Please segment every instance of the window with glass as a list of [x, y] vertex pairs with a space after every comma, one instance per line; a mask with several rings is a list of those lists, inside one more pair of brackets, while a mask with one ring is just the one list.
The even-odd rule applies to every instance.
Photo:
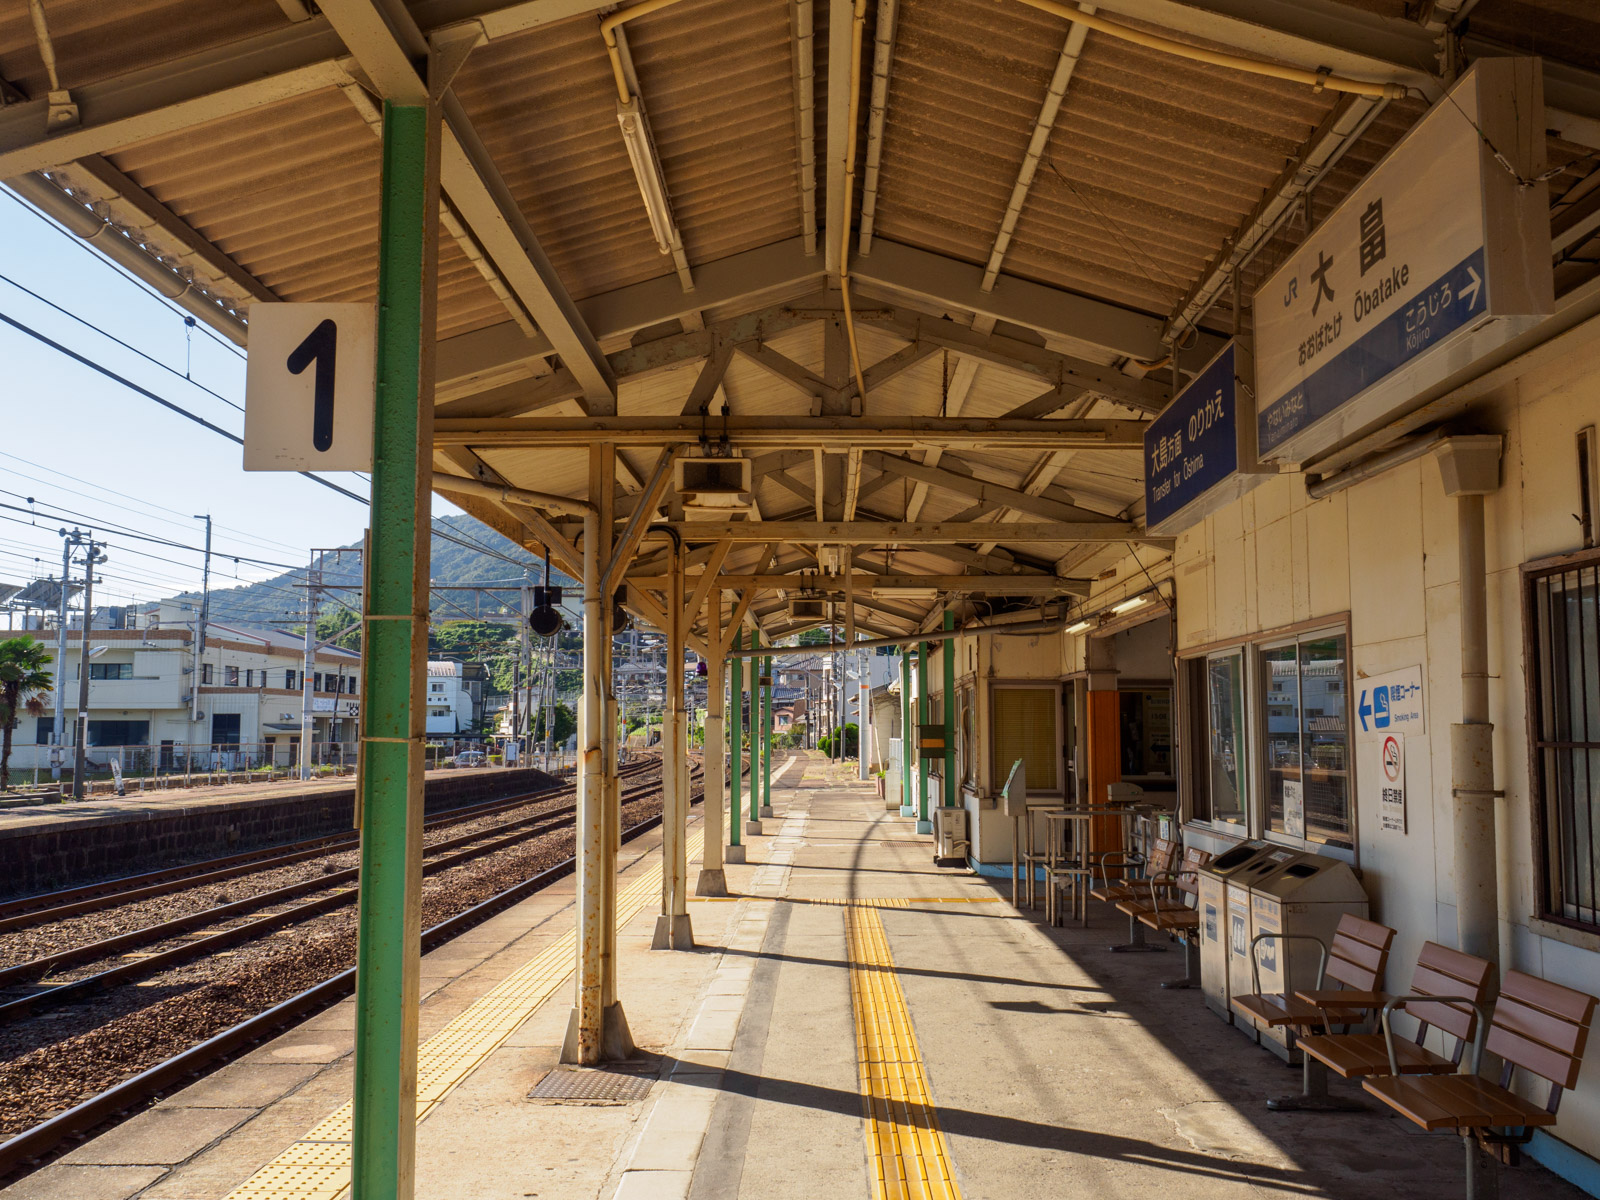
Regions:
[[1349, 736], [1347, 716], [1347, 639], [1342, 633], [1320, 633], [1265, 647], [1259, 653], [1263, 734], [1263, 774], [1266, 830], [1343, 849], [1354, 849], [1353, 807], [1351, 802]]
[[1244, 651], [1236, 650], [1189, 663], [1189, 685], [1194, 699], [1194, 814], [1197, 818], [1233, 824], [1245, 823], [1246, 753], [1246, 723], [1244, 689]]
[[211, 685], [213, 682], [213, 665], [209, 663], [204, 663], [201, 669], [201, 679], [202, 685]]
[[112, 663], [90, 662], [90, 681], [111, 680], [125, 680], [133, 678], [133, 666], [132, 662], [124, 663]]
[[960, 779], [966, 784], [973, 784], [976, 737], [975, 733], [976, 721], [974, 692], [969, 688], [962, 688], [958, 694], [957, 766]]
[[1122, 778], [1127, 779], [1169, 779], [1173, 776], [1171, 693], [1170, 687], [1153, 688], [1124, 688], [1119, 693], [1119, 738]]
[[1529, 645], [1528, 664], [1536, 697], [1528, 716], [1534, 751], [1534, 804], [1539, 833], [1534, 855], [1540, 867], [1540, 915], [1551, 921], [1593, 929], [1600, 925], [1600, 749], [1600, 555], [1569, 557], [1550, 567], [1529, 569], [1525, 574], [1525, 618]]
[[235, 687], [239, 686], [240, 678], [239, 668], [236, 666], [226, 666], [224, 669], [224, 685], [230, 687]]
[[1059, 792], [1061, 743], [1057, 735], [1058, 688], [1054, 687], [996, 686], [993, 695], [991, 728], [993, 745], [992, 777], [998, 785], [1006, 779], [1014, 762], [1019, 758], [1024, 761], [1029, 792]]
[[149, 743], [149, 721], [113, 720], [92, 720], [88, 721], [88, 745], [96, 747], [125, 746], [143, 746]]

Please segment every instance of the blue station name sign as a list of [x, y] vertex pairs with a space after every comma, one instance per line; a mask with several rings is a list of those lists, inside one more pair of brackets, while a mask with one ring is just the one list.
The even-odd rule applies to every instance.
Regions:
[[1148, 426], [1144, 434], [1146, 521], [1148, 531], [1162, 536], [1184, 530], [1262, 481], [1254, 457], [1253, 407], [1246, 403], [1241, 414], [1240, 370], [1247, 358], [1231, 341]]

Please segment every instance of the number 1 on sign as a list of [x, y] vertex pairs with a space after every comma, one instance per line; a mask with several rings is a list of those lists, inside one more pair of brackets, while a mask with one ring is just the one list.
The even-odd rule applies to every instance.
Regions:
[[326, 452], [331, 448], [333, 439], [337, 341], [337, 324], [331, 319], [323, 319], [306, 337], [287, 358], [286, 366], [292, 374], [299, 375], [314, 361], [312, 443], [317, 452]]

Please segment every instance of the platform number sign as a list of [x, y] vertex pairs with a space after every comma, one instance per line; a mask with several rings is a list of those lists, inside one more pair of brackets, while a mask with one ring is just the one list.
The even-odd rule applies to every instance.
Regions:
[[251, 305], [249, 326], [244, 459], [245, 470], [372, 470], [375, 384], [375, 311], [372, 305], [335, 303], [268, 303]]

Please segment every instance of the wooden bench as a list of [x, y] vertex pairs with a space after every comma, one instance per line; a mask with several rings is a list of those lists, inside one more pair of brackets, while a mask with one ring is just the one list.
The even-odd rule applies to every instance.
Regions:
[[[1090, 889], [1089, 896], [1105, 903], [1114, 904], [1138, 897], [1147, 886], [1146, 880], [1170, 879], [1180, 844], [1174, 839], [1158, 837], [1146, 860], [1133, 853], [1113, 851], [1097, 855], [1097, 866], [1100, 872], [1100, 883]], [[1166, 947], [1150, 944], [1145, 940], [1144, 930], [1135, 917], [1129, 916], [1129, 942], [1109, 947], [1114, 951], [1164, 951]], [[1108, 877], [1110, 868], [1125, 870], [1143, 864], [1145, 878], [1112, 880]]]
[[[1262, 1025], [1299, 1030], [1358, 1024], [1389, 999], [1380, 989], [1395, 931], [1377, 923], [1345, 913], [1340, 919], [1331, 945], [1307, 934], [1257, 934], [1250, 943], [1252, 975], [1257, 989], [1254, 993], [1232, 997], [1232, 1008]], [[1261, 993], [1256, 948], [1261, 941], [1285, 941], [1298, 939], [1314, 941], [1322, 950], [1316, 987], [1293, 995]], [[1330, 981], [1342, 986], [1329, 989]]]
[[1137, 928], [1141, 939], [1146, 928], [1179, 937], [1185, 946], [1186, 974], [1182, 979], [1162, 982], [1162, 987], [1183, 988], [1195, 986], [1198, 982], [1197, 943], [1185, 934], [1198, 928], [1198, 872], [1213, 856], [1192, 845], [1186, 849], [1178, 869], [1163, 877], [1152, 877], [1144, 881], [1142, 892], [1116, 903], [1118, 910], [1128, 915]]
[[[1515, 1163], [1518, 1147], [1528, 1141], [1534, 1128], [1554, 1125], [1562, 1093], [1575, 1085], [1597, 1001], [1596, 997], [1515, 971], [1507, 971], [1491, 1020], [1485, 1020], [1482, 1004], [1474, 1005], [1481, 1022], [1468, 1073], [1445, 1075], [1401, 1074], [1401, 1054], [1390, 1024], [1391, 1010], [1403, 1005], [1411, 1009], [1415, 1001], [1436, 1001], [1437, 997], [1396, 997], [1385, 1004], [1381, 1020], [1390, 1075], [1362, 1080], [1364, 1090], [1427, 1131], [1451, 1130], [1463, 1139], [1466, 1157], [1466, 1194], [1469, 1200], [1497, 1197], [1500, 1153]], [[1549, 1083], [1547, 1103], [1541, 1107], [1509, 1090], [1518, 1068]], [[1479, 1077], [1482, 1054], [1486, 1049], [1502, 1059], [1503, 1069], [1498, 1083]]]
[[[1477, 1008], [1488, 1002], [1498, 975], [1494, 963], [1427, 941], [1419, 955], [1408, 994], [1433, 1000], [1417, 999], [1404, 1007], [1420, 1023], [1414, 1041], [1395, 1042], [1395, 1058], [1401, 1074], [1451, 1074], [1457, 1071], [1465, 1048], [1477, 1034]], [[1391, 1071], [1387, 1046], [1381, 1032], [1313, 1034], [1296, 1039], [1304, 1056], [1302, 1094], [1268, 1100], [1267, 1107], [1275, 1111], [1363, 1112], [1369, 1107], [1356, 1100], [1329, 1096], [1327, 1071], [1332, 1070], [1346, 1080], [1386, 1075]], [[1431, 1027], [1455, 1042], [1449, 1057], [1430, 1051], [1424, 1043]], [[1447, 999], [1453, 996], [1463, 997], [1462, 1002]]]
[[1179, 979], [1162, 981], [1160, 986], [1167, 989], [1188, 989], [1200, 986], [1199, 941], [1200, 913], [1198, 899], [1198, 873], [1215, 857], [1209, 852], [1192, 848], [1185, 853], [1182, 868], [1174, 875], [1175, 906], [1163, 906], [1139, 913], [1137, 920], [1141, 926], [1176, 938], [1184, 945], [1185, 961], [1185, 975]]

